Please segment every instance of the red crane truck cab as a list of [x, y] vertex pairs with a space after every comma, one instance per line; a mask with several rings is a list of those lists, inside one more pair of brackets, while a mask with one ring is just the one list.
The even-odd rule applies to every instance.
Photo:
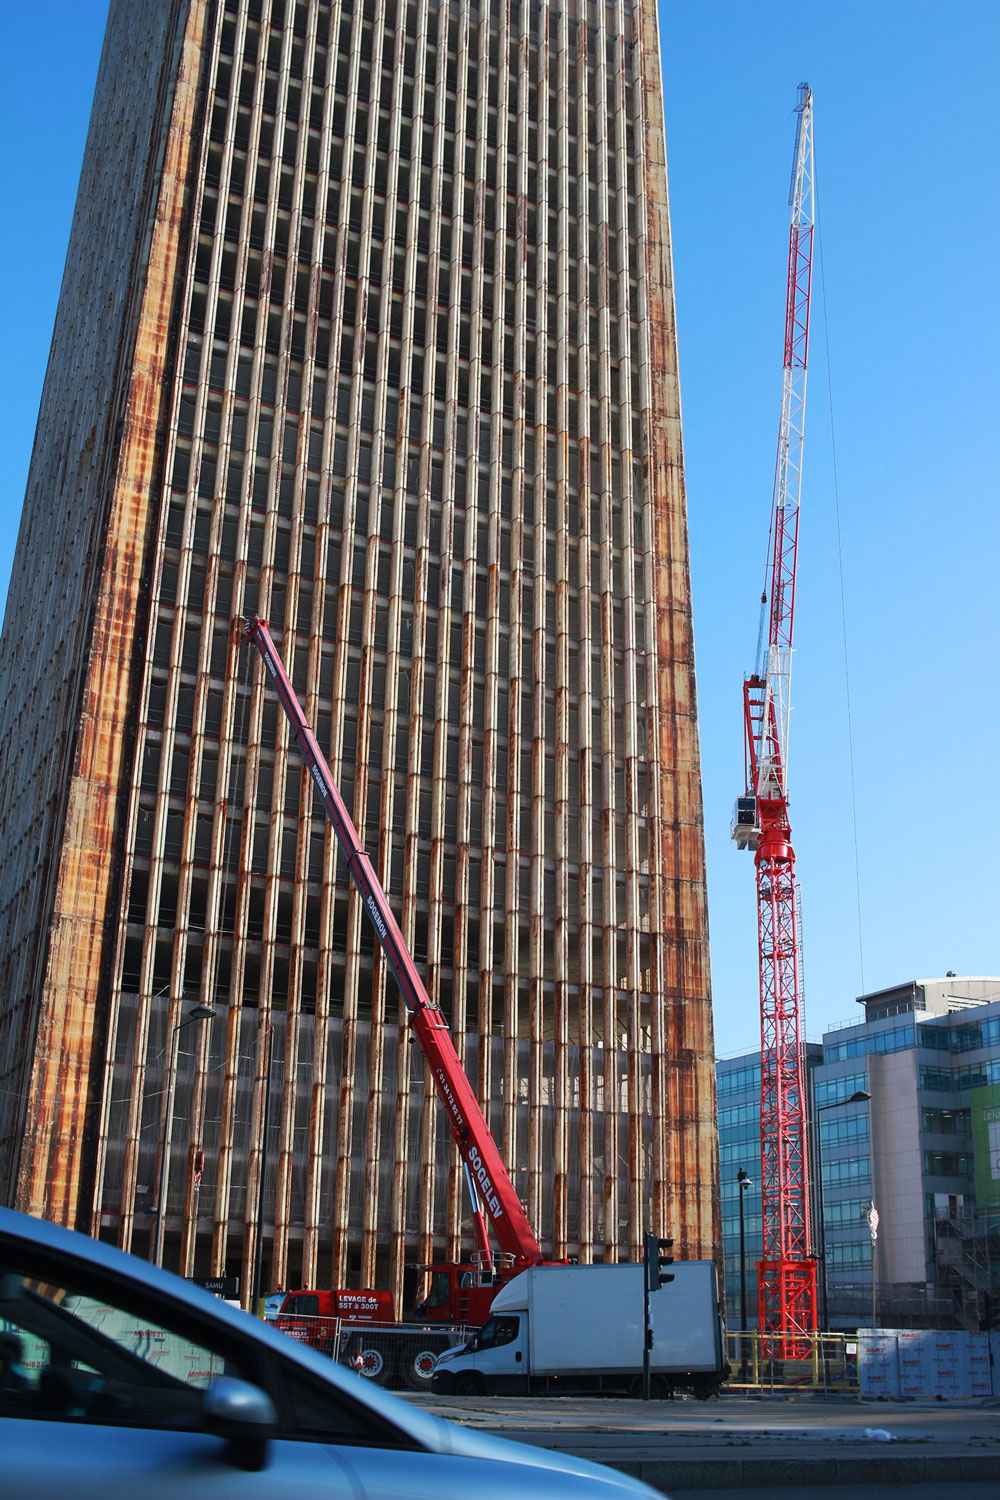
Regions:
[[349, 1290], [298, 1289], [287, 1293], [278, 1314], [275, 1326], [294, 1338], [324, 1352], [330, 1352], [338, 1321], [363, 1324], [395, 1322], [395, 1310], [391, 1293], [371, 1289]]
[[[303, 1288], [287, 1292], [274, 1325], [294, 1338], [326, 1353], [332, 1352], [338, 1323], [391, 1325], [397, 1322], [391, 1293], [370, 1289], [355, 1290]], [[516, 1273], [517, 1267], [499, 1254], [492, 1269], [483, 1264], [436, 1263], [424, 1266], [426, 1294], [413, 1308], [413, 1320], [419, 1323], [480, 1328], [489, 1320], [491, 1304], [500, 1287]]]
[[495, 1254], [492, 1268], [482, 1263], [443, 1262], [420, 1267], [427, 1279], [425, 1296], [414, 1304], [414, 1320], [423, 1323], [457, 1324], [480, 1329], [489, 1318], [492, 1301], [501, 1287], [520, 1269], [511, 1257]]

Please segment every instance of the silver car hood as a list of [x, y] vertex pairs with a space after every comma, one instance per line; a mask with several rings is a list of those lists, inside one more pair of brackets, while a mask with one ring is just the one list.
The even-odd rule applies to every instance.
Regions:
[[633, 1494], [651, 1500], [663, 1500], [663, 1493], [617, 1470], [568, 1454], [515, 1441], [459, 1426], [442, 1418], [429, 1417], [441, 1430], [440, 1442], [435, 1444], [436, 1451], [467, 1457], [482, 1458], [569, 1473], [603, 1481], [612, 1492]]

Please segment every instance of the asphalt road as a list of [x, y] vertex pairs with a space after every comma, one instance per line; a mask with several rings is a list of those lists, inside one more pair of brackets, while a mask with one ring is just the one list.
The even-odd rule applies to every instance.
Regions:
[[633, 1439], [671, 1437], [672, 1446], [747, 1440], [777, 1444], [793, 1442], [852, 1443], [875, 1449], [901, 1444], [928, 1443], [964, 1446], [997, 1442], [1000, 1453], [1000, 1400], [961, 1403], [863, 1402], [845, 1396], [787, 1397], [724, 1397], [704, 1402], [683, 1398], [667, 1401], [558, 1397], [441, 1397], [423, 1394], [411, 1397], [415, 1403], [459, 1423], [529, 1439], [532, 1435], [599, 1434], [627, 1434]]
[[915, 1500], [966, 1500], [961, 1490], [971, 1485], [968, 1500], [1000, 1500], [1000, 1401], [959, 1404], [865, 1403], [846, 1397], [727, 1397], [711, 1401], [649, 1402], [571, 1398], [500, 1398], [419, 1396], [416, 1402], [454, 1421], [609, 1464], [639, 1476], [679, 1500], [690, 1493], [752, 1499], [755, 1490], [770, 1496], [780, 1486], [784, 1500], [828, 1486], [849, 1487], [853, 1500], [904, 1492]]

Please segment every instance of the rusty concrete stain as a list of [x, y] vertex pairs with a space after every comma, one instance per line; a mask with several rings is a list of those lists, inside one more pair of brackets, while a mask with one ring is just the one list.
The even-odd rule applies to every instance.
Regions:
[[107, 905], [116, 873], [118, 798], [130, 711], [128, 663], [131, 659], [151, 509], [155, 506], [156, 439], [163, 418], [163, 386], [192, 123], [194, 119], [204, 7], [196, 2], [189, 13], [167, 136], [167, 146], [128, 384], [108, 500], [87, 669], [82, 686], [58, 872], [56, 876], [45, 977], [40, 993], [34, 1057], [14, 1203], [25, 1211], [65, 1223], [78, 1223], [81, 1162], [87, 1135], [92, 1071], [99, 1062], [93, 1055], [99, 992], [107, 972]]

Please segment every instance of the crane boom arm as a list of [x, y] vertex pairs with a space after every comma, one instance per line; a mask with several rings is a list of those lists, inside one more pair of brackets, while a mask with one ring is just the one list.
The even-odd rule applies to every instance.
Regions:
[[542, 1263], [543, 1255], [456, 1050], [442, 1011], [433, 1004], [421, 980], [373, 866], [333, 780], [332, 773], [303, 712], [265, 621], [257, 617], [243, 623], [246, 638], [257, 650], [270, 677], [344, 855], [349, 870], [407, 1006], [410, 1026], [430, 1070], [439, 1096], [445, 1108], [455, 1143], [490, 1219], [498, 1244], [519, 1266]]
[[801, 86], [797, 110], [798, 116], [790, 198], [791, 209], [783, 367], [782, 402], [772, 510], [773, 549], [770, 566], [770, 604], [766, 661], [759, 660], [755, 675], [763, 692], [763, 705], [756, 719], [757, 738], [750, 749], [754, 779], [752, 789], [759, 798], [786, 796], [791, 670], [807, 369], [814, 216], [812, 125], [812, 93], [806, 84]]

